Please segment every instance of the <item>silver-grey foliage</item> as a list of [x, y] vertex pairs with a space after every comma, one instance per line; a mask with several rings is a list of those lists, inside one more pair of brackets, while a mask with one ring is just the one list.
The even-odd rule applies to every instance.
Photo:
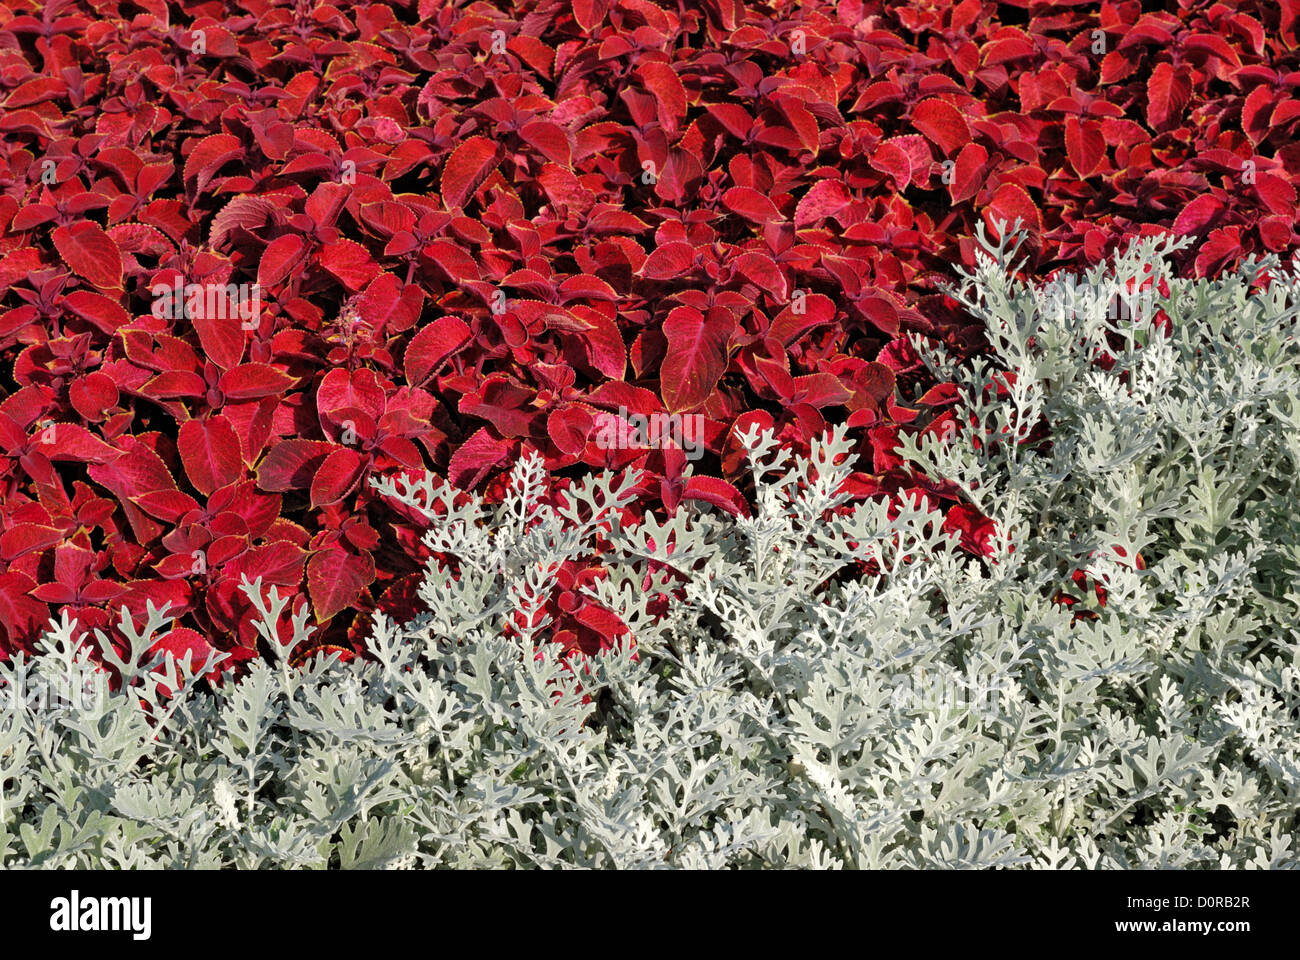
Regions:
[[[434, 479], [379, 481], [380, 490], [428, 519], [427, 545], [456, 564], [431, 561], [420, 594], [428, 610], [405, 625], [377, 617], [368, 664], [322, 657], [297, 670], [288, 656], [311, 633], [302, 610], [287, 648], [274, 639], [285, 602], [259, 583], [245, 584], [276, 662], [256, 665], [240, 684], [195, 691], [203, 667], [149, 654], [168, 625], [156, 611], [142, 627], [122, 621], [133, 649], [117, 662], [130, 690], [110, 692], [103, 674], [91, 674], [94, 696], [19, 705], [0, 714], [0, 866], [49, 866], [1126, 867], [1295, 867], [1300, 785], [1300, 509], [1300, 382], [1295, 331], [1300, 279], [1271, 260], [1217, 281], [1177, 279], [1164, 260], [1175, 244], [1148, 240], [1075, 283], [1132, 290], [1149, 279], [1172, 330], [1108, 315], [1103, 297], [1069, 310], [1015, 276], [1015, 240], [993, 244], [952, 292], [988, 330], [992, 353], [963, 363], [918, 339], [917, 348], [936, 374], [959, 385], [959, 430], [903, 440], [902, 455], [931, 480], [948, 479], [997, 526], [986, 558], [960, 550], [928, 503], [849, 503], [840, 488], [854, 466], [840, 429], [798, 459], [758, 432], [747, 435], [756, 509], [741, 519], [686, 507], [669, 518], [622, 525], [634, 478], [590, 478], [549, 504], [539, 459], [519, 463], [505, 504], [493, 508]], [[562, 660], [543, 611], [562, 563], [599, 553], [610, 574], [591, 595], [621, 616], [635, 639], [577, 664]], [[52, 625], [44, 657], [0, 666], [7, 689], [77, 683], [86, 666], [69, 622]], [[1075, 584], [1077, 571], [1105, 590], [1104, 606]], [[657, 594], [673, 595], [666, 616], [651, 613]]]

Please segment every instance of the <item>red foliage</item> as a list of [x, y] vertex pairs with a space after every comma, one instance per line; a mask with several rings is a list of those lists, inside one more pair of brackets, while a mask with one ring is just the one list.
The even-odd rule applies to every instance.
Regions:
[[[1035, 269], [1095, 259], [1128, 234], [1167, 229], [1203, 236], [1192, 265], [1207, 273], [1250, 251], [1288, 249], [1295, 243], [1298, 3], [1181, 4], [1145, 13], [1138, 3], [757, 3], [582, 0], [572, 3], [366, 3], [15, 0], [0, 8], [0, 602], [0, 656], [29, 645], [46, 617], [66, 606], [87, 626], [106, 623], [108, 609], [169, 600], [183, 616], [182, 645], [210, 642], [245, 659], [257, 653], [238, 579], [243, 573], [312, 599], [326, 644], [345, 643], [354, 612], [408, 592], [418, 531], [373, 497], [367, 478], [390, 469], [432, 467], [471, 487], [500, 474], [525, 445], [542, 451], [551, 469], [648, 466], [647, 503], [694, 498], [739, 511], [732, 425], [760, 420], [800, 443], [840, 419], [857, 428], [874, 475], [860, 478], [864, 496], [914, 484], [891, 451], [898, 431], [931, 427], [952, 398], [922, 382], [902, 332], [911, 329], [979, 348], [934, 287], [985, 217], [1021, 218], [1036, 231]], [[617, 412], [702, 414], [707, 457], [692, 477], [679, 450], [606, 450], [595, 438]], [[260, 284], [260, 312], [247, 319], [188, 291]], [[988, 536], [982, 519], [957, 506], [948, 520], [978, 550]], [[605, 630], [600, 614], [589, 612], [566, 631]]]

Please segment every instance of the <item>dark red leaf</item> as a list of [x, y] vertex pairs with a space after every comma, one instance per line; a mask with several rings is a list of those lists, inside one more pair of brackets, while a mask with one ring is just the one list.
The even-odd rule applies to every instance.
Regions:
[[444, 204], [450, 209], [462, 207], [473, 191], [495, 164], [497, 148], [491, 140], [481, 136], [468, 138], [452, 152], [444, 165], [441, 180], [441, 191]]
[[188, 478], [193, 486], [205, 496], [243, 476], [243, 464], [238, 436], [227, 418], [218, 414], [205, 420], [191, 420], [181, 425], [177, 438], [177, 447]]
[[75, 272], [97, 287], [105, 289], [121, 289], [123, 284], [123, 269], [121, 253], [116, 244], [97, 224], [87, 221], [81, 221], [68, 226], [57, 227], [51, 234], [52, 242], [65, 263]]
[[423, 385], [442, 364], [468, 343], [471, 335], [468, 326], [457, 317], [443, 316], [420, 329], [407, 347], [404, 357], [404, 366], [407, 383], [416, 386]]
[[323, 623], [341, 611], [356, 604], [363, 590], [375, 579], [375, 562], [368, 552], [355, 553], [336, 546], [331, 546], [311, 554], [307, 562], [307, 575], [308, 589], [317, 623]]
[[726, 310], [714, 308], [705, 314], [690, 307], [679, 307], [670, 312], [664, 323], [664, 332], [668, 342], [668, 351], [661, 369], [661, 395], [668, 410], [672, 412], [691, 410], [704, 402], [726, 369], [728, 341], [736, 325], [735, 317]]

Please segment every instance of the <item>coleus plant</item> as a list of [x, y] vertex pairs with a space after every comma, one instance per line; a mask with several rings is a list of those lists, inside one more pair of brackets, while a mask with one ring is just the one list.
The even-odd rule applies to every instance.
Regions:
[[[951, 260], [970, 259], [978, 224], [1018, 219], [1032, 230], [1030, 270], [1094, 261], [1129, 235], [1168, 231], [1199, 236], [1185, 266], [1208, 274], [1254, 251], [1285, 251], [1295, 244], [1297, 3], [1181, 3], [1147, 12], [1137, 3], [795, 3], [583, 1], [572, 3], [394, 2], [342, 7], [291, 2], [13, 2], [0, 8], [0, 657], [27, 648], [46, 618], [68, 608], [87, 626], [109, 627], [107, 608], [171, 602], [183, 644], [218, 647], [232, 668], [259, 653], [240, 579], [258, 576], [314, 607], [319, 645], [351, 648], [370, 608], [409, 602], [420, 556], [419, 525], [376, 506], [373, 478], [432, 467], [459, 486], [499, 495], [510, 467], [532, 450], [560, 478], [605, 468], [640, 470], [638, 509], [673, 509], [689, 498], [742, 514], [747, 508], [738, 432], [758, 425], [799, 446], [838, 421], [850, 425], [864, 467], [853, 479], [859, 497], [924, 492], [971, 551], [984, 549], [989, 524], [949, 489], [903, 468], [898, 437], [951, 429], [953, 389], [932, 379], [906, 337], [918, 331], [965, 354], [984, 346], [934, 280]], [[704, 459], [696, 464], [674, 445], [613, 450], [598, 440], [613, 418], [703, 417]], [[556, 608], [557, 637], [603, 630], [601, 614]], [[226, 311], [210, 291], [254, 291], [256, 311]], [[159, 291], [196, 289], [202, 302], [162, 311]]]

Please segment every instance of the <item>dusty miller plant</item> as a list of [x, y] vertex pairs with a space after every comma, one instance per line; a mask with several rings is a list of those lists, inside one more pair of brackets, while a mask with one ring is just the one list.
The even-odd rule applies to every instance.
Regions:
[[[903, 439], [901, 452], [919, 473], [945, 482], [995, 523], [986, 557], [962, 550], [925, 501], [854, 502], [842, 491], [854, 465], [845, 431], [837, 428], [798, 457], [757, 430], [746, 435], [754, 510], [739, 519], [700, 508], [624, 524], [636, 477], [592, 477], [551, 498], [538, 457], [517, 464], [505, 502], [494, 507], [431, 476], [375, 480], [378, 490], [428, 520], [424, 612], [406, 624], [376, 616], [367, 662], [320, 657], [294, 669], [290, 655], [311, 633], [306, 609], [291, 613], [292, 641], [278, 640], [286, 602], [259, 582], [245, 584], [274, 660], [255, 665], [243, 682], [205, 689], [203, 666], [152, 653], [168, 622], [154, 610], [141, 628], [122, 615], [130, 650], [111, 661], [124, 679], [114, 690], [73, 641], [72, 623], [53, 623], [42, 658], [0, 665], [6, 691], [90, 676], [91, 702], [17, 703], [0, 715], [0, 866], [383, 867], [1294, 867], [1300, 790], [1300, 675], [1297, 671], [1299, 394], [1295, 330], [1300, 278], [1269, 259], [1215, 281], [1175, 278], [1164, 259], [1179, 243], [1149, 239], [1066, 286], [1131, 292], [1146, 285], [1163, 317], [1112, 318], [1105, 297], [1071, 299], [1068, 309], [1017, 273], [1015, 235], [995, 243], [983, 236], [980, 262], [951, 291], [988, 330], [990, 354], [962, 362], [918, 338], [917, 348], [938, 378], [958, 384], [958, 429]], [[589, 589], [632, 633], [599, 655], [567, 660], [549, 637], [544, 605], [563, 563], [599, 554], [609, 575]]]

